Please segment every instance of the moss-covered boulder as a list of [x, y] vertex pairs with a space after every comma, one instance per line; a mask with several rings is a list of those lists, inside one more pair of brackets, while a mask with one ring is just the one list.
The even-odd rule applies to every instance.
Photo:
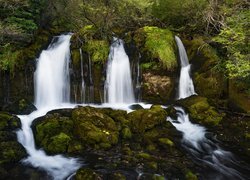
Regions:
[[209, 45], [203, 37], [195, 37], [191, 40], [185, 40], [183, 41], [186, 47], [188, 56], [192, 65], [192, 72], [194, 72], [193, 76], [193, 80], [196, 92], [200, 95], [208, 98], [208, 101], [215, 106], [226, 106], [226, 102], [225, 102], [227, 91], [226, 79], [224, 75], [220, 73], [217, 67], [220, 59], [216, 51], [213, 47]]
[[87, 144], [89, 144], [95, 146], [99, 146], [103, 148], [108, 148], [112, 146], [110, 145], [116, 144], [118, 141], [118, 136], [119, 134], [118, 129], [113, 119], [99, 110], [91, 107], [79, 107], [81, 108], [74, 109], [72, 113], [72, 116], [74, 124], [74, 133], [79, 139]]
[[70, 141], [72, 136], [73, 130], [73, 123], [71, 119], [69, 117], [61, 116], [61, 114], [55, 113], [51, 114], [49, 114], [44, 118], [46, 119], [40, 118], [36, 120], [35, 121], [33, 125], [33, 129], [35, 137], [36, 142], [38, 146], [43, 147], [46, 152], [53, 154], [59, 153], [63, 153], [67, 152]]
[[225, 114], [221, 113], [220, 113], [212, 106], [210, 106], [207, 100], [207, 98], [199, 96], [192, 96], [185, 99], [183, 99], [178, 101], [177, 104], [182, 106], [186, 108], [189, 114], [189, 115], [194, 122], [207, 126], [212, 127], [218, 125], [223, 118]]
[[21, 99], [19, 100], [18, 100], [13, 103], [6, 104], [2, 109], [5, 111], [9, 112], [10, 113], [22, 115], [29, 114], [34, 111], [36, 110], [36, 108], [29, 100], [25, 99]]
[[136, 31], [133, 39], [134, 39], [141, 52], [142, 52], [148, 55], [146, 56], [150, 61], [154, 61], [161, 63], [162, 67], [170, 71], [173, 71], [177, 66], [177, 61], [175, 53], [175, 43], [173, 35], [171, 31], [167, 29], [163, 29], [156, 27], [144, 26], [146, 27], [141, 28]]
[[4, 142], [1, 142], [0, 145], [0, 165], [4, 164], [5, 163], [14, 163], [19, 161], [26, 156], [26, 152], [23, 146], [21, 146], [18, 142], [14, 141], [8, 141]]
[[158, 105], [154, 105], [148, 110], [143, 110], [145, 109], [135, 111], [128, 114], [128, 118], [131, 122], [132, 131], [136, 133], [143, 133], [147, 130], [151, 129], [156, 126], [162, 124], [166, 119], [167, 114], [165, 110], [160, 106]]
[[9, 170], [14, 166], [22, 159], [27, 156], [27, 154], [23, 146], [18, 142], [17, 141], [17, 136], [15, 131], [21, 128], [21, 123], [18, 117], [10, 114], [6, 112], [0, 112], [0, 177], [4, 178], [9, 174]]
[[[180, 145], [181, 135], [170, 122], [166, 120], [167, 115], [167, 111], [160, 106], [155, 105], [148, 109], [139, 109], [127, 114], [127, 111], [115, 110], [108, 108], [78, 107], [72, 109], [55, 110], [50, 112], [43, 117], [36, 119], [33, 123], [34, 136], [38, 147], [42, 147], [47, 152], [52, 154], [61, 153], [68, 155], [76, 155], [84, 158], [86, 165], [76, 173], [75, 179], [94, 179], [98, 178], [109, 179], [135, 179], [138, 175], [133, 169], [141, 168], [145, 173], [150, 175], [159, 174], [163, 175], [168, 178], [177, 177], [184, 177], [187, 168], [193, 167], [193, 163], [177, 148]], [[172, 175], [177, 173], [178, 175]]]
[[0, 130], [11, 131], [15, 130], [16, 129], [21, 127], [21, 123], [19, 118], [16, 116], [14, 116], [6, 112], [0, 112]]
[[235, 80], [230, 80], [229, 83], [229, 107], [235, 111], [245, 112], [246, 113], [250, 114], [250, 96], [249, 87], [250, 85], [242, 82], [238, 82]]
[[86, 168], [82, 168], [80, 169], [76, 172], [75, 179], [78, 180], [93, 180], [102, 179], [100, 175], [92, 170], [93, 169]]

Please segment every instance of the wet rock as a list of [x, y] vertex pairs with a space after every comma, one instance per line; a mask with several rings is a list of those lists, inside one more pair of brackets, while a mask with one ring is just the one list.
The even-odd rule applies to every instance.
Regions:
[[0, 130], [5, 130], [9, 131], [14, 130], [18, 128], [21, 128], [21, 124], [20, 119], [16, 116], [14, 116], [7, 112], [0, 112]]
[[82, 168], [80, 169], [76, 172], [75, 179], [78, 180], [95, 180], [102, 179], [100, 175], [92, 170], [93, 169], [86, 168]]
[[27, 156], [27, 154], [23, 146], [18, 142], [17, 141], [17, 137], [15, 131], [19, 128], [21, 127], [21, 123], [18, 117], [12, 115], [6, 112], [0, 112], [0, 177], [6, 179], [8, 179], [9, 174], [9, 170], [16, 166], [18, 162], [22, 159]]
[[171, 178], [177, 170], [180, 175], [175, 177], [185, 177], [185, 167], [191, 168], [195, 166], [192, 163], [178, 148], [181, 137], [171, 123], [166, 120], [167, 112], [160, 106], [153, 106], [149, 109], [142, 109], [136, 110], [128, 114], [124, 111], [118, 110], [113, 110], [109, 108], [78, 107], [71, 110], [62, 110], [62, 114], [58, 109], [34, 121], [33, 127], [36, 144], [44, 149], [47, 153], [55, 154], [60, 152], [66, 155], [76, 155], [82, 157], [87, 166], [78, 171], [76, 177], [79, 178], [102, 178], [135, 179], [139, 175], [135, 172], [138, 165], [142, 166], [143, 171], [151, 175], [156, 174], [163, 174]]
[[153, 106], [148, 110], [140, 110], [134, 111], [128, 114], [128, 119], [131, 121], [132, 131], [136, 133], [143, 133], [147, 130], [151, 129], [157, 125], [159, 125], [163, 123], [166, 119], [167, 114], [165, 110], [160, 106]]
[[34, 103], [32, 103], [25, 99], [21, 99], [17, 101], [16, 101], [13, 103], [8, 104], [3, 107], [2, 109], [5, 111], [9, 112], [13, 114], [25, 115], [29, 114], [37, 109], [33, 104]]
[[174, 83], [174, 78], [166, 75], [158, 75], [154, 73], [150, 72], [146, 72], [142, 74], [143, 79], [142, 82], [143, 82], [142, 87], [142, 93], [143, 91], [142, 98], [143, 100], [148, 102], [155, 103], [160, 103], [165, 104], [170, 99], [171, 99], [172, 94], [173, 94], [175, 82]]
[[128, 107], [133, 110], [144, 109], [140, 104], [134, 104], [130, 106]]
[[218, 125], [225, 115], [226, 114], [220, 113], [212, 106], [210, 106], [207, 100], [207, 98], [199, 96], [192, 96], [185, 99], [182, 99], [177, 102], [177, 104], [182, 106], [185, 107], [188, 112], [191, 119], [192, 120], [197, 123], [201, 124], [205, 126], [213, 127], [217, 125]]

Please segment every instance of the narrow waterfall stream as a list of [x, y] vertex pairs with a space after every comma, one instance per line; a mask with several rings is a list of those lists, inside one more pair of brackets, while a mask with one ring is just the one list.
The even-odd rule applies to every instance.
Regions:
[[179, 82], [178, 95], [178, 99], [182, 99], [190, 96], [196, 94], [194, 90], [194, 87], [193, 82], [190, 76], [190, 69], [191, 65], [189, 63], [185, 48], [182, 42], [179, 37], [175, 36], [175, 39], [178, 47], [179, 55], [181, 66]]
[[111, 103], [115, 104], [116, 103], [134, 103], [135, 101], [134, 92], [132, 84], [131, 73], [129, 59], [126, 53], [124, 48], [123, 41], [120, 39], [114, 38], [113, 42], [110, 48], [107, 70], [104, 92], [105, 103]]
[[77, 170], [81, 166], [77, 159], [73, 158], [66, 158], [60, 155], [51, 156], [47, 156], [43, 150], [36, 149], [33, 134], [31, 127], [33, 120], [37, 118], [46, 114], [49, 110], [56, 109], [66, 107], [73, 107], [72, 105], [62, 104], [65, 103], [69, 103], [70, 87], [69, 83], [69, 79], [70, 41], [71, 35], [63, 35], [54, 38], [48, 49], [43, 51], [40, 56], [37, 63], [37, 69], [35, 73], [35, 104], [38, 110], [28, 115], [22, 115], [18, 116], [21, 120], [22, 125], [22, 129], [17, 132], [18, 137], [18, 141], [24, 146], [26, 150], [29, 155], [27, 159], [23, 160], [24, 163], [29, 164], [40, 169], [47, 171], [55, 180], [59, 180], [64, 179]]

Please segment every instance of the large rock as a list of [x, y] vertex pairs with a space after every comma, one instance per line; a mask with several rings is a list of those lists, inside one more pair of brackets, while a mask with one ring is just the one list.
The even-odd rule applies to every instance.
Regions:
[[225, 115], [226, 114], [220, 113], [212, 106], [210, 106], [207, 100], [207, 98], [199, 96], [192, 96], [185, 99], [182, 99], [177, 102], [177, 104], [183, 106], [188, 111], [189, 115], [194, 122], [207, 126], [212, 127], [218, 125]]
[[66, 155], [76, 155], [84, 158], [86, 165], [76, 173], [76, 179], [95, 179], [100, 177], [105, 179], [135, 179], [138, 175], [134, 170], [138, 168], [147, 174], [151, 175], [152, 177], [156, 174], [161, 174], [168, 178], [181, 178], [185, 177], [187, 169], [194, 168], [194, 164], [178, 149], [182, 135], [174, 128], [170, 122], [166, 120], [167, 112], [160, 106], [153, 106], [149, 109], [142, 109], [136, 110], [128, 114], [126, 111], [118, 110], [113, 110], [109, 108], [78, 107], [72, 110], [67, 109], [51, 111], [46, 115], [34, 121], [33, 126], [34, 135], [37, 145], [43, 148], [46, 152], [51, 154], [62, 153]]
[[160, 103], [165, 104], [171, 99], [173, 95], [175, 82], [173, 77], [172, 77], [165, 75], [160, 75], [154, 74], [150, 72], [146, 72], [142, 74], [143, 79], [142, 82], [142, 97], [143, 101], [146, 101], [152, 103]]
[[185, 40], [183, 41], [186, 47], [188, 56], [192, 65], [193, 79], [194, 84], [196, 92], [201, 96], [207, 97], [209, 102], [216, 106], [226, 106], [227, 92], [227, 84], [225, 76], [220, 72], [219, 72], [217, 68], [220, 58], [217, 54], [216, 50], [212, 47], [201, 37], [196, 37], [190, 41]]
[[12, 115], [6, 112], [0, 112], [0, 177], [3, 178], [7, 178], [9, 171], [15, 166], [16, 166], [19, 161], [23, 158], [27, 156], [26, 152], [23, 146], [18, 142], [17, 141], [17, 137], [15, 131], [19, 129], [21, 127], [21, 123], [18, 117]]

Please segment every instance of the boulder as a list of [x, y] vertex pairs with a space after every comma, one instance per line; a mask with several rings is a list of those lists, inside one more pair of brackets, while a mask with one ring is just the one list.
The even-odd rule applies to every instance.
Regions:
[[207, 98], [199, 96], [192, 96], [185, 99], [182, 99], [177, 101], [177, 105], [181, 105], [183, 107], [187, 110], [192, 121], [193, 121], [196, 123], [203, 124], [201, 125], [212, 127], [217, 126], [221, 121], [225, 115], [224, 113], [219, 113], [214, 107], [209, 104]]

